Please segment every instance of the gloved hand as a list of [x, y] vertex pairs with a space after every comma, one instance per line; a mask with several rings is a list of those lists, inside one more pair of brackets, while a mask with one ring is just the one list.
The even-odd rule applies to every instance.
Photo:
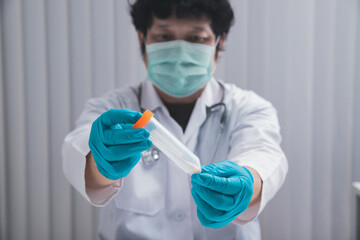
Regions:
[[197, 207], [197, 214], [200, 221], [203, 226], [211, 228], [220, 228], [232, 222], [236, 217], [247, 209], [253, 194], [253, 177], [249, 170], [231, 161], [228, 160], [204, 166], [202, 166], [202, 171], [198, 174], [193, 174], [191, 177], [192, 187], [191, 192]]
[[131, 169], [137, 164], [141, 157], [141, 152], [147, 150], [152, 146], [152, 142], [148, 139], [151, 133], [144, 129], [132, 129], [132, 126], [143, 114], [125, 109], [112, 109], [104, 113], [93, 122], [89, 140], [89, 146], [97, 166], [99, 172], [108, 179], [115, 180], [119, 179], [128, 175]]

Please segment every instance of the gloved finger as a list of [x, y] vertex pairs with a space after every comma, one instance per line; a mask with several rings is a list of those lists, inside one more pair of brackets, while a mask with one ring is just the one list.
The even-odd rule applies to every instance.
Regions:
[[123, 124], [117, 124], [111, 127], [111, 129], [119, 129], [117, 130], [122, 129], [132, 129], [134, 124], [130, 123], [124, 123], [126, 124], [121, 123]]
[[141, 153], [130, 158], [126, 159], [122, 161], [117, 161], [113, 162], [103, 161], [97, 162], [97, 166], [98, 170], [101, 174], [109, 179], [114, 180], [116, 180], [124, 177], [127, 176], [132, 169], [139, 161], [141, 157]]
[[208, 220], [198, 208], [197, 211], [197, 215], [199, 220], [203, 226], [210, 228], [216, 229], [224, 226], [228, 224], [228, 222], [224, 221], [219, 222]]
[[244, 211], [248, 208], [249, 204], [250, 204], [253, 193], [253, 188], [249, 187], [251, 188], [249, 189], [244, 188], [243, 191], [240, 192], [234, 196], [235, 200], [235, 204], [237, 207], [233, 210], [236, 212], [240, 213]]
[[192, 189], [192, 194], [198, 208], [198, 209], [202, 214], [208, 221], [217, 222], [225, 222], [224, 226], [232, 221], [245, 210], [240, 206], [236, 206], [233, 210], [229, 211], [223, 211], [214, 209], [209, 205], [198, 195], [196, 190]]
[[221, 221], [227, 218], [222, 217], [226, 215], [226, 212], [221, 210], [216, 209], [211, 206], [201, 198], [198, 194], [196, 187], [193, 187], [191, 190], [194, 200], [198, 208], [208, 220], [217, 221]]
[[218, 223], [213, 221], [212, 221], [206, 218], [199, 208], [198, 206], [197, 211], [197, 215], [200, 222], [203, 226], [208, 227], [216, 223]]
[[228, 178], [224, 177], [220, 177], [206, 173], [201, 173], [197, 174], [194, 174], [190, 177], [192, 182], [201, 186], [206, 187], [217, 192], [229, 195], [233, 195], [241, 191], [243, 186], [238, 176], [230, 177]]
[[203, 173], [207, 173], [221, 177], [228, 177], [236, 175], [240, 174], [239, 173], [238, 168], [239, 170], [239, 165], [231, 161], [226, 160], [224, 161], [223, 161], [207, 165], [201, 167], [201, 172]]
[[101, 120], [101, 124], [105, 127], [110, 127], [119, 124], [134, 124], [142, 115], [143, 114], [137, 112], [126, 109], [111, 109], [106, 112], [103, 113], [100, 118]]
[[130, 123], [128, 124], [121, 124], [122, 129], [132, 129], [132, 128], [134, 124]]
[[118, 179], [119, 178], [127, 176], [133, 168], [138, 163], [141, 158], [141, 153], [140, 153], [133, 156], [123, 160], [119, 161], [109, 162], [113, 168], [115, 172], [119, 172], [119, 174], [117, 174]]
[[215, 222], [208, 219], [207, 219], [200, 208], [202, 206], [198, 205], [198, 202], [200, 202], [200, 198], [199, 197], [193, 189], [192, 188], [191, 192], [194, 200], [197, 206], [197, 212], [198, 218], [203, 226], [207, 227], [211, 224], [215, 223]]
[[114, 129], [113, 130], [107, 129], [103, 131], [100, 135], [101, 139], [105, 145], [115, 145], [133, 143], [140, 142], [145, 140], [149, 138], [150, 134], [146, 129], [140, 129], [121, 129], [120, 130]]
[[212, 190], [196, 184], [196, 191], [199, 197], [209, 204], [212, 207], [216, 209], [225, 211], [229, 211], [235, 208], [237, 206], [235, 205], [236, 201], [232, 195], [226, 195]]
[[235, 220], [237, 216], [234, 216], [226, 220], [222, 221], [213, 221], [206, 219], [206, 218], [197, 208], [197, 214], [199, 219], [203, 226], [210, 228], [216, 229], [219, 228], [223, 227], [229, 224]]
[[[91, 138], [91, 145], [90, 149], [91, 149], [96, 147], [99, 152], [104, 159], [108, 161], [117, 161], [128, 158], [129, 157], [142, 152], [148, 149], [152, 146], [152, 142], [148, 139], [141, 141], [141, 142], [125, 144], [110, 146], [105, 146], [103, 142], [98, 137], [95, 137]], [[89, 147], [90, 145], [90, 140], [89, 142]]]
[[147, 139], [147, 140], [142, 141], [137, 143], [124, 144], [112, 146], [107, 147], [107, 151], [106, 152], [105, 150], [103, 155], [106, 160], [111, 161], [117, 161], [122, 160], [135, 155], [144, 151], [148, 149], [152, 146], [152, 141]]
[[[107, 178], [113, 180], [117, 180], [116, 176], [115, 175], [110, 173], [112, 168], [111, 164], [107, 161], [105, 160], [95, 144], [92, 143], [94, 142], [89, 142], [89, 146], [91, 150], [93, 157], [94, 157], [97, 168], [100, 173]], [[107, 169], [109, 170], [106, 170]]]

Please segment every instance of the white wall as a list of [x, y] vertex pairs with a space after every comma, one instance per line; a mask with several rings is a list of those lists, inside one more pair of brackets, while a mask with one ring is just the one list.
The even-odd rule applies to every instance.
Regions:
[[[225, 53], [218, 66], [216, 76], [246, 89], [252, 89], [272, 102], [278, 110], [284, 142], [283, 147], [288, 157], [290, 170], [286, 183], [276, 197], [269, 204], [261, 216], [264, 239], [355, 239], [354, 195], [351, 189], [351, 181], [360, 180], [360, 106], [360, 84], [360, 0], [232, 0], [236, 16], [236, 22], [230, 33]], [[93, 96], [98, 96], [113, 88], [144, 79], [146, 75], [129, 15], [127, 13], [125, 0], [63, 0], [56, 1], [34, 0], [0, 0], [0, 224], [0, 239], [94, 239], [99, 211], [91, 207], [69, 185], [63, 176], [60, 149], [64, 136], [71, 130], [87, 99]]]

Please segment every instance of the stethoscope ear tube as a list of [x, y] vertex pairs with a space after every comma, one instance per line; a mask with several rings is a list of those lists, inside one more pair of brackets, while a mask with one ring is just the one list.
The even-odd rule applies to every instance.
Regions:
[[[209, 118], [210, 120], [210, 115], [217, 111], [217, 109], [221, 107], [222, 111], [222, 113], [220, 119], [219, 126], [220, 128], [216, 138], [215, 143], [213, 146], [215, 146], [214, 150], [215, 149], [211, 159], [210, 163], [213, 163], [218, 150], [218, 147], [220, 143], [221, 136], [222, 136], [225, 129], [225, 127], [227, 116], [227, 111], [226, 106], [224, 102], [220, 102], [220, 103], [215, 104], [210, 107], [207, 108], [207, 115], [206, 119], [200, 128], [200, 130], [198, 135], [198, 139], [196, 148], [198, 148], [200, 143], [202, 139], [203, 131], [207, 131], [204, 128], [208, 120]], [[199, 152], [196, 153], [199, 154]]]

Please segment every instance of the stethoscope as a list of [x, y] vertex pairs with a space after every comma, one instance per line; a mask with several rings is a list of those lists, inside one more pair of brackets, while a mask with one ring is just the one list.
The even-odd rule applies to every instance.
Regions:
[[[227, 110], [225, 102], [224, 104], [225, 91], [225, 87], [223, 83], [219, 81], [217, 81], [219, 84], [222, 90], [222, 95], [221, 100], [217, 103], [209, 107], [207, 107], [206, 112], [207, 116], [204, 122], [200, 128], [201, 129], [209, 118], [212, 113], [216, 112], [220, 108], [222, 109], [222, 113], [220, 119], [220, 130], [217, 136], [215, 146], [215, 150], [213, 156], [215, 156], [217, 152], [219, 143], [222, 135], [224, 131], [227, 117]], [[142, 152], [142, 160], [144, 164], [147, 168], [152, 166], [159, 160], [160, 156], [160, 150], [153, 145], [151, 148]], [[142, 84], [140, 84], [137, 93], [136, 93], [139, 106], [139, 107], [142, 113], [143, 112], [147, 109], [142, 108], [141, 106]], [[200, 131], [198, 137], [198, 143], [199, 141], [201, 136], [200, 135]]]

